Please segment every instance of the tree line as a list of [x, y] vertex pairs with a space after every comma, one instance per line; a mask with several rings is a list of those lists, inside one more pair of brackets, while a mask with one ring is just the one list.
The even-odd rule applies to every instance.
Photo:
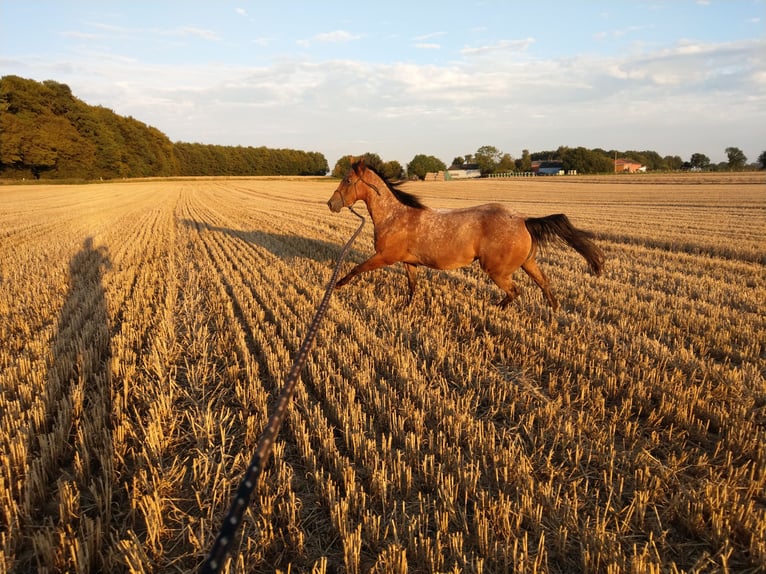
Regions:
[[449, 167], [440, 159], [429, 155], [417, 154], [406, 167], [406, 172], [409, 177], [424, 179], [427, 173], [444, 171], [450, 168], [460, 168], [468, 166], [479, 170], [483, 176], [505, 172], [530, 172], [534, 162], [546, 161], [559, 163], [563, 170], [586, 174], [614, 173], [616, 158], [628, 159], [647, 167], [647, 171], [679, 171], [683, 170], [722, 171], [738, 171], [748, 169], [766, 169], [766, 150], [760, 155], [757, 164], [748, 165], [746, 155], [738, 147], [726, 147], [728, 161], [713, 165], [705, 154], [694, 153], [687, 162], [678, 156], [662, 156], [656, 152], [649, 150], [641, 151], [629, 150], [623, 151], [561, 146], [557, 150], [541, 151], [531, 153], [526, 149], [522, 151], [521, 157], [515, 159], [508, 153], [503, 152], [494, 146], [482, 146], [474, 153], [456, 157], [452, 161]]
[[287, 149], [272, 149], [264, 147], [221, 146], [195, 143], [171, 142], [164, 133], [131, 117], [123, 117], [104, 107], [89, 105], [75, 97], [68, 86], [51, 80], [39, 82], [14, 76], [3, 76], [0, 83], [0, 177], [12, 178], [93, 179], [176, 176], [240, 175], [325, 175], [328, 170], [327, 160], [321, 153]]
[[[172, 142], [159, 130], [131, 117], [120, 116], [107, 108], [89, 105], [75, 97], [68, 86], [51, 80], [39, 82], [14, 76], [0, 77], [0, 177], [12, 178], [104, 179], [142, 177], [183, 176], [326, 175], [329, 166], [323, 154], [298, 150]], [[627, 158], [643, 165], [650, 171], [758, 169], [756, 164], [748, 165], [746, 155], [737, 147], [726, 147], [728, 161], [714, 165], [704, 153], [694, 153], [686, 162], [679, 156], [662, 156], [654, 151], [592, 149], [562, 146], [555, 150], [532, 152], [524, 149], [518, 159], [488, 144], [471, 153], [453, 158], [450, 167], [462, 167], [469, 164], [487, 175], [499, 172], [530, 171], [534, 161], [556, 161], [566, 170], [586, 174], [613, 173], [615, 158]], [[404, 167], [397, 161], [383, 161], [375, 152], [364, 153], [365, 161], [390, 179], [425, 178], [427, 173], [447, 170], [447, 164], [433, 155], [418, 154]], [[349, 157], [341, 157], [331, 173], [338, 178], [349, 168]], [[766, 169], [766, 150], [758, 159], [761, 169]]]

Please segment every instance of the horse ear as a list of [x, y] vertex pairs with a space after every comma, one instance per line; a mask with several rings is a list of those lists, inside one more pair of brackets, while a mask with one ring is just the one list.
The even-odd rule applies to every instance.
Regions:
[[358, 158], [358, 159], [353, 156], [349, 156], [350, 164], [351, 162], [351, 167], [358, 177], [366, 168], [364, 158], [362, 157]]

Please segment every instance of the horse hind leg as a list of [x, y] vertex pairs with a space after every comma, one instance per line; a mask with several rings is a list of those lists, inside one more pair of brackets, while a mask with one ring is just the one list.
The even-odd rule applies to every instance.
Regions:
[[493, 274], [489, 273], [490, 277], [495, 284], [506, 293], [506, 297], [498, 304], [500, 308], [505, 308], [521, 294], [519, 289], [512, 280], [510, 274]]
[[554, 311], [558, 309], [558, 302], [550, 289], [550, 284], [547, 277], [538, 266], [534, 259], [530, 258], [522, 265], [522, 268], [527, 274], [540, 288], [542, 290], [547, 301]]

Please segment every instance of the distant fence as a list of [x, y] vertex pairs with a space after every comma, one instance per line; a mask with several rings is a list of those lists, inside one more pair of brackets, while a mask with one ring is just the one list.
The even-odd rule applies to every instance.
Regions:
[[[531, 171], [517, 172], [519, 171], [514, 171], [510, 172], [500, 172], [487, 175], [490, 178], [504, 178], [527, 177], [535, 177], [539, 175], [555, 175], [553, 174], [539, 174], [535, 172]], [[556, 175], [577, 175], [577, 170], [567, 170], [569, 171], [560, 170]]]
[[523, 177], [532, 177], [536, 176], [536, 172], [529, 171], [523, 172], [513, 171], [511, 172], [499, 172], [493, 173], [488, 175], [488, 177], [493, 178], [500, 178]]

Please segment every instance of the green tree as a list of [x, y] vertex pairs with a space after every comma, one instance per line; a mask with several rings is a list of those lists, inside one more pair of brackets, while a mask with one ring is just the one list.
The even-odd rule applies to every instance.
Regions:
[[40, 83], [15, 76], [6, 76], [0, 79], [0, 171], [19, 176], [31, 175], [38, 179], [45, 172], [56, 173], [60, 177], [75, 177], [82, 176], [78, 172], [90, 165], [93, 160], [93, 147], [74, 127], [65, 114], [77, 104], [67, 86], [51, 81]]
[[400, 163], [395, 160], [383, 163], [383, 168], [382, 175], [387, 179], [393, 181], [397, 180], [402, 179], [404, 173], [404, 169]]
[[515, 171], [516, 167], [515, 162], [510, 154], [504, 153], [501, 157], [495, 169], [499, 172], [506, 172]]
[[578, 173], [585, 174], [608, 173], [614, 171], [614, 160], [602, 150], [592, 150], [582, 147], [575, 148], [560, 148], [559, 153], [559, 157], [564, 169], [568, 171], [576, 170]]
[[747, 158], [743, 152], [739, 148], [735, 147], [727, 147], [725, 150], [728, 160], [728, 168], [731, 170], [739, 170], [743, 168], [746, 164]]
[[[551, 161], [555, 160], [560, 159], [559, 152], [557, 151], [541, 151], [539, 152], [534, 152], [530, 154], [530, 161]], [[563, 150], [560, 147], [559, 150]]]
[[650, 171], [663, 171], [668, 169], [665, 160], [657, 152], [650, 150], [646, 150], [642, 151], [631, 151], [624, 153], [625, 157], [629, 157], [640, 163]]
[[681, 169], [684, 163], [680, 156], [666, 156], [663, 158], [667, 169], [672, 171], [676, 171]]
[[761, 166], [760, 170], [766, 170], [766, 151], [764, 151], [759, 155], [758, 162]]
[[699, 153], [694, 153], [691, 157], [689, 162], [692, 168], [697, 169], [707, 169], [710, 165], [710, 160], [705, 154]]
[[173, 143], [160, 131], [132, 117], [123, 117], [104, 107], [89, 105], [73, 96], [68, 86], [51, 80], [40, 83], [15, 76], [0, 77], [0, 174], [13, 177], [40, 176], [63, 178], [98, 178], [183, 175], [326, 175], [328, 163], [322, 154], [297, 150]]
[[364, 159], [367, 166], [372, 168], [382, 174], [385, 174], [385, 164], [378, 154], [370, 152], [368, 152], [360, 156], [344, 156], [338, 159], [332, 172], [332, 176], [338, 178], [343, 178], [351, 167], [351, 159], [359, 160], [360, 159]]
[[503, 153], [494, 146], [481, 146], [477, 151], [475, 155], [475, 162], [479, 165], [482, 175], [494, 173], [497, 169]]
[[531, 171], [531, 164], [532, 162], [529, 150], [524, 148], [520, 161], [519, 170], [523, 172], [527, 172]]
[[432, 172], [436, 172], [446, 170], [446, 165], [436, 157], [422, 154], [419, 154], [414, 156], [412, 160], [408, 163], [406, 168], [408, 176], [416, 176], [420, 179], [424, 179], [427, 173]]

